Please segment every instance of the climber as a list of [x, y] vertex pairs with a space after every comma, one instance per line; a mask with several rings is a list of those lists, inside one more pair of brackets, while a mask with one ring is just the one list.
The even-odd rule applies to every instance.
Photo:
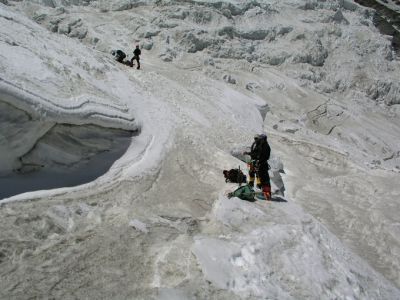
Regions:
[[124, 59], [126, 58], [126, 54], [121, 50], [112, 50], [111, 53], [114, 57], [115, 55], [115, 60], [121, 63], [124, 63]]
[[133, 67], [133, 61], [136, 60], [137, 64], [137, 69], [140, 69], [140, 60], [141, 50], [139, 49], [139, 45], [136, 45], [136, 49], [133, 52], [134, 55], [131, 60], [131, 67]]
[[[249, 180], [249, 184], [250, 186], [254, 186], [254, 182], [256, 173], [256, 169], [255, 167], [258, 155], [258, 152], [257, 143], [259, 140], [260, 135], [258, 134], [257, 133], [254, 137], [254, 141], [252, 145], [251, 144], [250, 152], [245, 152], [242, 154], [246, 155], [250, 155], [251, 160], [248, 164], [249, 170], [249, 176], [250, 176]], [[257, 187], [261, 188], [260, 182], [258, 176], [257, 179]]]
[[241, 184], [242, 183], [246, 183], [246, 177], [240, 169], [241, 168], [237, 169], [223, 170], [224, 178], [225, 176], [225, 182], [237, 183]]
[[249, 164], [249, 185], [254, 187], [254, 181], [257, 174], [257, 187], [261, 189], [267, 201], [271, 199], [271, 191], [270, 178], [268, 172], [269, 167], [268, 162], [270, 155], [271, 150], [267, 140], [267, 136], [264, 134], [258, 134], [254, 136], [254, 143], [252, 144], [250, 152], [244, 152], [243, 155], [250, 155], [251, 161]]

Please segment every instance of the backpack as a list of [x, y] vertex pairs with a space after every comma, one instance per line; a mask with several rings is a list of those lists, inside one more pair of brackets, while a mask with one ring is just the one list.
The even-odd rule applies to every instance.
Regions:
[[117, 55], [123, 59], [127, 58], [126, 57], [126, 54], [122, 51], [121, 50], [117, 50], [116, 53]]
[[232, 169], [230, 170], [224, 170], [223, 173], [225, 178], [225, 182], [240, 183], [246, 183], [246, 177], [240, 169]]
[[250, 185], [245, 185], [240, 187], [231, 193], [228, 194], [228, 198], [236, 197], [247, 201], [255, 201], [255, 192], [253, 189]]

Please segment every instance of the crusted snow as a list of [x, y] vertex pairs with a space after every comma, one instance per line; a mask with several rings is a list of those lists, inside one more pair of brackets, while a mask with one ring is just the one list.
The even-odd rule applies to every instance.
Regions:
[[[0, 234], [0, 298], [127, 299], [398, 299], [400, 295], [400, 248], [399, 189], [400, 159], [399, 84], [400, 64], [389, 37], [381, 35], [372, 22], [374, 12], [351, 1], [308, 1], [296, 0], [264, 1], [113, 1], [59, 0], [13, 1], [0, 1], [0, 190]], [[275, 201], [253, 203], [224, 197], [237, 186], [225, 183], [221, 170], [247, 166], [237, 158], [251, 144], [253, 134], [266, 131], [272, 148], [271, 171]], [[130, 55], [136, 43], [142, 46], [142, 71], [113, 62], [110, 50], [120, 48]]]

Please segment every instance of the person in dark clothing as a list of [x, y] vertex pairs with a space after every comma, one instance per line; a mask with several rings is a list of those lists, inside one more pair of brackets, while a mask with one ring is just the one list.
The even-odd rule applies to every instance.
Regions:
[[267, 136], [264, 134], [254, 136], [254, 143], [252, 144], [250, 152], [244, 152], [244, 154], [250, 155], [251, 159], [251, 163], [249, 165], [249, 185], [254, 186], [254, 181], [257, 174], [257, 187], [261, 188], [263, 192], [266, 199], [269, 200], [271, 199], [271, 191], [270, 178], [268, 172], [269, 167], [268, 162], [270, 155], [271, 150], [267, 140]]
[[246, 181], [246, 177], [240, 169], [233, 169], [229, 170], [223, 170], [223, 173], [225, 178], [225, 182], [240, 183], [245, 183]]
[[115, 58], [115, 60], [121, 63], [125, 63], [122, 61], [126, 58], [126, 54], [121, 50], [112, 50], [111, 53]]
[[140, 69], [140, 60], [141, 50], [139, 49], [139, 45], [137, 45], [135, 50], [133, 52], [134, 55], [131, 60], [131, 65], [133, 68], [133, 61], [136, 60], [137, 64], [137, 69]]
[[[257, 142], [259, 138], [259, 135], [255, 135], [253, 145], [252, 143], [250, 152], [244, 152], [244, 154], [250, 155], [251, 159], [252, 160], [248, 163], [249, 173], [249, 185], [253, 187], [254, 186], [254, 182], [256, 178], [256, 163], [258, 155], [256, 154], [259, 152], [257, 148]], [[261, 184], [259, 178], [260, 177], [257, 177], [257, 187], [261, 188]]]

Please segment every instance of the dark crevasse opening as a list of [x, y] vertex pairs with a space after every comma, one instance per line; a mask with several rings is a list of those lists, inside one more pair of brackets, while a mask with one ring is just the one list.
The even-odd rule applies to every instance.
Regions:
[[122, 156], [130, 145], [131, 139], [137, 132], [118, 129], [113, 129], [92, 125], [74, 125], [53, 123], [35, 119], [27, 113], [1, 101], [0, 104], [0, 200], [25, 192], [75, 186], [90, 182], [107, 172], [115, 161]]

